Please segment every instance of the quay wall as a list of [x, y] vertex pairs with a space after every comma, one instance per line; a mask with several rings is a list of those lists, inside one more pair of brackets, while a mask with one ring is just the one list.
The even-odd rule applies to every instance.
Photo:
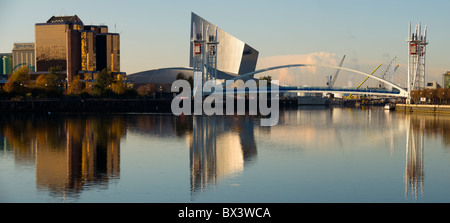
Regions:
[[[171, 107], [172, 99], [95, 99], [89, 98], [91, 99], [44, 99], [22, 100], [0, 100], [0, 112], [148, 112], [167, 113], [171, 113]], [[279, 100], [279, 107], [288, 107], [297, 106], [297, 100]], [[249, 103], [247, 99], [245, 103], [245, 108], [249, 109]], [[235, 102], [235, 109], [237, 108], [236, 101]], [[195, 108], [192, 104], [191, 108]]]
[[54, 100], [18, 100], [20, 101], [6, 100], [0, 101], [0, 112], [40, 112], [38, 111], [47, 112], [171, 112], [171, 100], [163, 99], [86, 99], [72, 100], [56, 99]]
[[431, 105], [411, 104], [397, 104], [395, 109], [398, 111], [412, 112], [425, 113], [445, 114], [450, 114], [450, 105]]

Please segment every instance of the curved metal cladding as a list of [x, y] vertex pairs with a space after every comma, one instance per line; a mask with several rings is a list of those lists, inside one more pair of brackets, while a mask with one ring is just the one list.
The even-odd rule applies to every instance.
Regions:
[[[259, 52], [242, 41], [231, 35], [204, 19], [194, 13], [191, 13], [191, 26], [190, 37], [193, 37], [193, 26], [195, 23], [195, 29], [197, 33], [201, 32], [203, 23], [204, 39], [207, 39], [209, 35], [215, 35], [215, 31], [217, 27], [218, 43], [219, 41], [217, 48], [217, 69], [226, 72], [234, 73], [240, 75], [255, 71]], [[191, 42], [190, 44], [190, 62], [189, 66], [193, 68], [193, 47]], [[205, 33], [207, 29], [209, 33]]]

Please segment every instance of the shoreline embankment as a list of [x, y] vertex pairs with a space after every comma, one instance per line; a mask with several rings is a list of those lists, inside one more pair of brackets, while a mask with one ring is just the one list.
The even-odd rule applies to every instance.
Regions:
[[396, 104], [396, 108], [395, 106], [396, 111], [413, 112], [418, 113], [422, 113], [441, 114], [450, 114], [450, 105], [433, 105], [413, 104]]
[[[20, 100], [0, 100], [0, 112], [80, 112], [144, 112], [167, 113], [172, 113], [171, 109], [172, 99], [116, 99], [89, 98], [85, 99], [42, 99]], [[297, 100], [279, 100], [279, 107], [290, 107], [297, 106]], [[245, 99], [245, 108], [249, 109], [249, 101]], [[237, 107], [235, 100], [235, 108]]]

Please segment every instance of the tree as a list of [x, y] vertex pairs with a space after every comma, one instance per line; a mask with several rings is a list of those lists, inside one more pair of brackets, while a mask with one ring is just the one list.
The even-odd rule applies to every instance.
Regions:
[[80, 80], [80, 76], [78, 75], [76, 75], [72, 80], [68, 87], [68, 93], [71, 94], [80, 94], [82, 91], [82, 82]]
[[57, 91], [60, 83], [59, 84], [56, 75], [46, 74], [42, 74], [38, 76], [36, 80], [36, 85], [34, 85], [38, 88], [44, 89], [47, 91]]
[[94, 84], [93, 85], [93, 89], [92, 89], [94, 94], [100, 96], [104, 96], [107, 94], [110, 87], [113, 82], [113, 79], [112, 74], [105, 69], [104, 69], [100, 72], [99, 72], [96, 80]]
[[194, 77], [190, 76], [187, 78], [186, 79], [185, 75], [181, 72], [177, 74], [176, 79], [177, 80], [185, 80], [189, 82], [191, 89], [193, 89], [193, 78]]
[[126, 86], [124, 82], [123, 81], [123, 76], [121, 74], [117, 74], [115, 79], [113, 81], [111, 85], [111, 88], [113, 92], [120, 95], [124, 94], [126, 90]]
[[186, 80], [186, 79], [183, 73], [181, 72], [177, 74], [176, 79], [177, 80]]
[[7, 82], [4, 87], [6, 92], [12, 93], [15, 94], [23, 94], [27, 92], [30, 86], [30, 80], [29, 71], [27, 67], [23, 65], [20, 69], [15, 72], [9, 77]]
[[[270, 86], [272, 79], [272, 77], [270, 76], [262, 76], [264, 77], [260, 77], [259, 80], [263, 80], [267, 81], [267, 85], [265, 86]], [[259, 88], [259, 82], [258, 80], [257, 85]]]
[[52, 74], [52, 78], [54, 78], [59, 84], [63, 83], [66, 78], [67, 77], [63, 74], [64, 68], [59, 65], [55, 66], [50, 67], [48, 71], [51, 76]]
[[445, 93], [446, 89], [444, 88], [438, 88], [436, 94], [437, 94], [437, 98], [439, 98], [439, 104], [443, 104], [446, 99], [446, 91]]

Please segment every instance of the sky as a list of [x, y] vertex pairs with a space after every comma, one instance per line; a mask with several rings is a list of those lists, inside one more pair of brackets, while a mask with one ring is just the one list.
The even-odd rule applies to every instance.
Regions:
[[[57, 0], [0, 0], [0, 53], [11, 52], [14, 42], [34, 42], [34, 23], [43, 23], [52, 16], [65, 15], [77, 15], [86, 24], [107, 25], [110, 32], [121, 33], [121, 70], [129, 74], [146, 70], [169, 67], [185, 67], [189, 66], [190, 22], [191, 11], [195, 13], [251, 46], [259, 51], [258, 69], [275, 65], [310, 62], [336, 64], [346, 54], [346, 59], [343, 66], [369, 73], [380, 64], [386, 66], [395, 56], [402, 69], [406, 71], [408, 47], [406, 42], [409, 22], [414, 26], [420, 22], [428, 27], [426, 66], [427, 81], [437, 81], [442, 84], [442, 76], [450, 67], [450, 46], [448, 39], [450, 35], [450, 23], [448, 19], [448, 12], [450, 1], [442, 0], [417, 1], [413, 0], [316, 0], [312, 1], [292, 0], [242, 0], [212, 1], [194, 0], [190, 1], [172, 0], [121, 1], [117, 0], [79, 0], [75, 1]], [[384, 71], [380, 69], [379, 74]]]

